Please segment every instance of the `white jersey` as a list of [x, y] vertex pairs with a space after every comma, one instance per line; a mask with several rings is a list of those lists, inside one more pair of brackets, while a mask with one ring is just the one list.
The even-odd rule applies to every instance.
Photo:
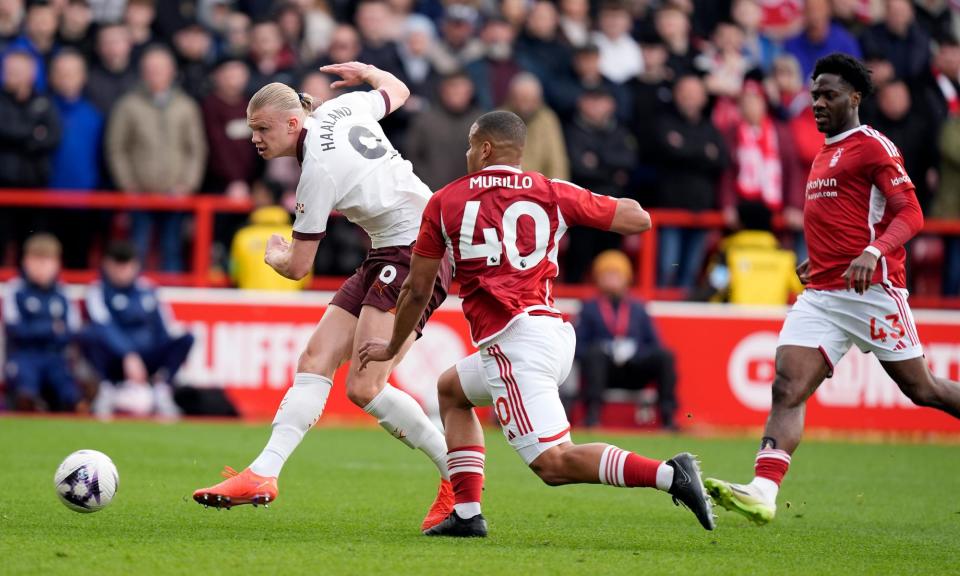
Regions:
[[417, 238], [423, 210], [431, 194], [430, 190], [413, 172], [411, 163], [403, 159], [386, 137], [378, 122], [388, 111], [387, 95], [379, 91], [348, 93], [324, 103], [306, 119], [297, 152], [302, 168], [297, 191], [296, 217], [293, 235], [299, 239], [320, 239], [325, 232], [330, 213], [335, 209], [366, 231], [374, 248], [412, 244]]

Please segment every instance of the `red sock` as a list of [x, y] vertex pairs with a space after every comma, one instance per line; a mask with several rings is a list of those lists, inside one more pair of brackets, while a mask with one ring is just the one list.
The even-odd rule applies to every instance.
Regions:
[[606, 448], [601, 456], [599, 473], [600, 483], [624, 487], [656, 487], [657, 470], [662, 462], [644, 457], [634, 453], [628, 452], [611, 445]]
[[483, 476], [485, 456], [483, 446], [465, 446], [449, 450], [447, 463], [455, 498], [455, 503], [459, 504], [470, 503], [480, 503], [483, 486]]
[[757, 454], [755, 465], [755, 476], [773, 481], [779, 486], [788, 470], [791, 460], [791, 456], [786, 452], [782, 450], [769, 448], [763, 448]]

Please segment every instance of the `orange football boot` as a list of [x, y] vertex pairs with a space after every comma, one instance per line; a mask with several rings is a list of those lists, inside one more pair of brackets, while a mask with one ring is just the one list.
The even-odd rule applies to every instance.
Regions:
[[230, 467], [226, 465], [220, 475], [227, 479], [211, 487], [196, 490], [193, 495], [193, 499], [200, 504], [217, 508], [230, 508], [237, 505], [251, 504], [255, 507], [259, 505], [267, 505], [275, 501], [278, 495], [277, 478], [257, 475], [248, 468], [239, 473]]
[[421, 531], [425, 532], [444, 521], [453, 510], [455, 502], [453, 488], [451, 482], [442, 478], [436, 498], [423, 521], [421, 527]]

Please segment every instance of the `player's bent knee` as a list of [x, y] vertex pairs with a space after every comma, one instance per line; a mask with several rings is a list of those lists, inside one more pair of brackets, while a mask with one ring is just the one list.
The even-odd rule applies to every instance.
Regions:
[[346, 389], [346, 393], [349, 400], [357, 406], [362, 408], [368, 405], [383, 389], [384, 383], [374, 382], [348, 378]]
[[905, 386], [901, 386], [903, 393], [916, 405], [922, 407], [933, 407], [937, 406], [939, 397], [935, 382], [931, 380], [926, 380], [919, 382], [910, 384]]
[[308, 348], [303, 351], [299, 357], [297, 367], [297, 373], [305, 373], [314, 374], [327, 377], [332, 379], [334, 373], [339, 366], [340, 362], [331, 358], [329, 354], [325, 354], [320, 351], [313, 351]]
[[779, 373], [776, 376], [772, 386], [772, 402], [774, 406], [792, 408], [799, 406], [805, 401], [805, 395], [802, 382], [798, 380], [790, 379]]
[[568, 476], [566, 473], [566, 456], [564, 451], [557, 446], [548, 450], [536, 458], [530, 465], [531, 470], [546, 484], [550, 486], [559, 486], [569, 483]]

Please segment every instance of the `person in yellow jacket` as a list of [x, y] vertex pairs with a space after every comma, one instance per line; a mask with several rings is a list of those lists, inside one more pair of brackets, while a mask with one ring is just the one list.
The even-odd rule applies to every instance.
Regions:
[[736, 304], [761, 305], [783, 305], [788, 303], [791, 295], [799, 294], [803, 289], [796, 271], [796, 253], [782, 248], [774, 234], [769, 231], [769, 212], [755, 216], [741, 206], [740, 215], [744, 228], [723, 240], [720, 247], [721, 256], [711, 268], [709, 275], [710, 283], [717, 292], [710, 300], [715, 301], [725, 301]]
[[268, 239], [274, 234], [290, 236], [292, 228], [289, 212], [279, 206], [265, 206], [252, 211], [248, 225], [238, 230], [233, 239], [230, 254], [230, 262], [231, 276], [237, 286], [242, 289], [289, 291], [302, 290], [310, 280], [310, 275], [298, 281], [289, 280], [275, 273], [264, 261], [263, 256]]

